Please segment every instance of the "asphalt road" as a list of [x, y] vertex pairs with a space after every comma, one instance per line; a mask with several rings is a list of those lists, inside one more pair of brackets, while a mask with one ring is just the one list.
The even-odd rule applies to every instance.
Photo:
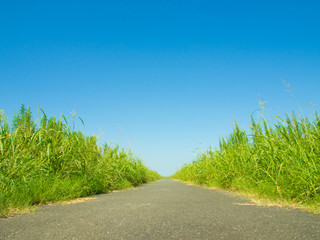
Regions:
[[0, 239], [42, 239], [146, 239], [150, 240], [155, 239], [256, 239], [320, 239], [320, 216], [298, 210], [273, 207], [263, 207], [251, 205], [247, 199], [238, 197], [223, 191], [205, 189], [201, 187], [189, 185], [168, 179], [164, 179], [154, 183], [144, 185], [134, 190], [99, 195], [93, 200], [67, 205], [44, 206], [37, 209], [34, 213], [18, 215], [12, 217], [0, 219]]

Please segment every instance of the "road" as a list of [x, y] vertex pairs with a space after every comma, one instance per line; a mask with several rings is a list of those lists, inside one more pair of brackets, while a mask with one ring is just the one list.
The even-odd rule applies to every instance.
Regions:
[[39, 207], [34, 213], [17, 215], [13, 217], [0, 219], [0, 239], [55, 239], [148, 239], [256, 239], [320, 239], [320, 216], [298, 210], [275, 207], [264, 207], [252, 205], [246, 198], [238, 197], [230, 193], [218, 190], [209, 190], [202, 187], [189, 185], [168, 179], [164, 179], [157, 182], [144, 185], [133, 190], [97, 195], [93, 200], [71, 204], [63, 204]]

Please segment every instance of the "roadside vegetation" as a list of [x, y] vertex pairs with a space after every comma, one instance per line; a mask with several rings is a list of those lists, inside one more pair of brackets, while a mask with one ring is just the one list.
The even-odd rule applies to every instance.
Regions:
[[102, 147], [97, 145], [97, 140], [95, 136], [86, 136], [79, 131], [74, 130], [74, 117], [69, 125], [63, 114], [59, 120], [54, 117], [48, 118], [43, 111], [42, 117], [38, 124], [34, 122], [30, 109], [22, 105], [20, 110], [16, 115], [11, 124], [9, 124], [4, 112], [0, 112], [0, 217], [27, 209], [34, 205], [57, 201], [65, 200], [97, 194], [119, 189], [123, 189], [160, 179], [159, 174], [146, 168], [141, 161], [130, 151], [122, 150], [118, 147], [112, 147], [106, 144]]
[[260, 120], [256, 120], [252, 117], [250, 132], [243, 130], [235, 123], [232, 133], [227, 137], [220, 140], [219, 147], [214, 150], [210, 148], [208, 151], [199, 154], [196, 160], [184, 166], [174, 174], [173, 178], [200, 184], [238, 191], [264, 199], [306, 206], [315, 212], [319, 212], [320, 206], [320, 120], [319, 115], [315, 113], [311, 120], [306, 117], [298, 117], [294, 114], [286, 116], [285, 120], [278, 117], [276, 123], [269, 122], [264, 117]]

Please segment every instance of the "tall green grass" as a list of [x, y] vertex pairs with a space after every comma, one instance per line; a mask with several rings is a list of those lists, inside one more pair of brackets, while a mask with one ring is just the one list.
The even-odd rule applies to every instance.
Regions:
[[118, 146], [112, 147], [106, 144], [102, 147], [98, 147], [96, 136], [86, 136], [79, 131], [74, 130], [74, 120], [69, 124], [63, 114], [59, 120], [54, 117], [48, 119], [45, 113], [37, 125], [32, 118], [31, 110], [23, 105], [10, 125], [4, 113], [0, 111], [0, 216], [5, 216], [14, 210], [26, 208], [32, 205], [81, 197], [134, 186], [161, 178], [157, 173], [146, 168], [140, 160], [133, 155], [131, 151], [120, 150]]
[[277, 117], [277, 123], [268, 122], [265, 118], [259, 121], [252, 118], [251, 126], [251, 130], [247, 132], [243, 130], [235, 123], [232, 133], [227, 137], [220, 140], [219, 148], [213, 150], [211, 149], [198, 155], [197, 159], [191, 163], [184, 166], [173, 177], [181, 180], [194, 182], [198, 184], [203, 184], [252, 193], [273, 200], [285, 200], [293, 203], [310, 204], [314, 206], [319, 206], [320, 198], [320, 118], [316, 113], [311, 120], [306, 117], [298, 117], [294, 114], [283, 119]]

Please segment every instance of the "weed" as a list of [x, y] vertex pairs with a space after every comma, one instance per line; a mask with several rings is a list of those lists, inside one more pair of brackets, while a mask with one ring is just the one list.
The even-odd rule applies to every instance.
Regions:
[[294, 113], [290, 116], [286, 115], [285, 120], [277, 116], [278, 121], [274, 124], [269, 122], [264, 118], [259, 121], [252, 117], [250, 134], [243, 130], [235, 123], [232, 133], [228, 137], [220, 139], [219, 147], [215, 150], [209, 150], [198, 155], [197, 159], [181, 168], [173, 177], [181, 180], [194, 182], [198, 184], [203, 184], [250, 193], [275, 200], [289, 201], [295, 203], [318, 206], [320, 199], [320, 117], [316, 112], [312, 120], [305, 117], [298, 118]]
[[71, 128], [63, 114], [59, 121], [54, 117], [48, 119], [44, 112], [38, 127], [33, 120], [30, 109], [22, 105], [20, 110], [14, 118], [12, 125], [8, 123], [3, 111], [0, 114], [0, 216], [5, 216], [14, 209], [20, 209], [28, 208], [33, 205], [82, 197], [105, 192], [117, 189], [121, 189], [142, 184], [160, 178], [158, 174], [146, 168], [141, 161], [133, 155], [131, 151], [120, 150], [118, 146], [113, 148], [106, 144], [101, 148], [97, 144], [96, 136], [86, 136], [79, 131], [74, 131], [74, 121]]

